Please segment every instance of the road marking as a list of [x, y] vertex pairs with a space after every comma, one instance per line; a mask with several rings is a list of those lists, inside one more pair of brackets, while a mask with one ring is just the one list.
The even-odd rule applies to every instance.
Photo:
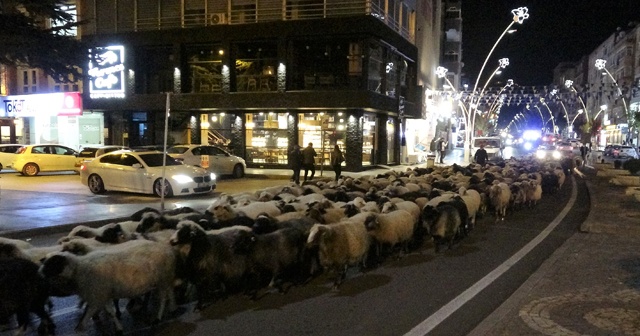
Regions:
[[577, 198], [577, 188], [575, 179], [572, 179], [572, 192], [569, 202], [553, 221], [537, 236], [516, 253], [496, 268], [455, 298], [404, 335], [407, 336], [418, 336], [425, 335], [435, 328], [447, 318], [506, 272], [519, 261], [523, 258], [547, 237], [561, 222], [573, 206]]

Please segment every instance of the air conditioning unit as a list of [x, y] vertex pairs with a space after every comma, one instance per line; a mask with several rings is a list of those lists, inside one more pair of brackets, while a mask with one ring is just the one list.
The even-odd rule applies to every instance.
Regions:
[[225, 24], [226, 22], [226, 13], [214, 13], [210, 15], [210, 21], [209, 21], [211, 25]]

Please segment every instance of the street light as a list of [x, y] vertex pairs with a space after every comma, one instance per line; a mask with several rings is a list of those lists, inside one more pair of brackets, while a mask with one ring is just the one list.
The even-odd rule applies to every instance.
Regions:
[[625, 99], [621, 90], [617, 82], [608, 70], [605, 65], [606, 65], [606, 60], [602, 59], [597, 59], [595, 63], [595, 67], [599, 70], [604, 70], [609, 77], [610, 77], [617, 89], [620, 96], [621, 97], [627, 118], [627, 121], [630, 125], [630, 120], [628, 119], [631, 119], [628, 111]]
[[[556, 127], [553, 114], [552, 112], [546, 103], [544, 98], [540, 98], [540, 102], [546, 107], [551, 117], [551, 120], [553, 120], [553, 134], [556, 134]], [[546, 123], [545, 126], [546, 128]], [[537, 108], [537, 105], [536, 106]]]
[[571, 80], [566, 80], [565, 82], [565, 86], [574, 92], [577, 96], [583, 107], [585, 114], [587, 123], [589, 120], [589, 116], [588, 111], [582, 98], [577, 92], [577, 91], [573, 86], [573, 81]]
[[[544, 117], [541, 112], [539, 108], [536, 110], [538, 110], [541, 120], [542, 125], [541, 129], [544, 129], [545, 125], [545, 121]], [[527, 104], [526, 107], [527, 110], [530, 110], [530, 104]]]
[[607, 106], [608, 105], [601, 105], [600, 107], [600, 111], [597, 113], [593, 119], [595, 121], [598, 117], [600, 113], [606, 110]]
[[571, 122], [571, 127], [573, 130], [573, 125], [575, 121], [578, 116], [579, 115], [583, 113], [585, 111], [582, 109], [580, 109], [576, 112], [578, 112], [574, 117], [572, 121]]
[[[494, 44], [492, 48], [487, 56], [484, 61], [479, 73], [472, 91], [472, 96], [476, 92], [481, 76], [486, 65], [490, 57], [500, 41], [508, 32], [512, 30], [512, 26], [516, 23], [521, 24], [527, 19], [529, 18], [528, 9], [527, 7], [519, 7], [511, 11], [512, 15], [512, 19], [510, 23], [497, 40]], [[465, 138], [465, 149], [464, 154], [465, 160], [468, 160], [470, 156], [470, 150], [469, 146], [470, 138]], [[467, 125], [467, 126], [473, 130], [474, 125]], [[473, 102], [473, 96], [471, 100]], [[464, 132], [467, 134], [469, 132]]]

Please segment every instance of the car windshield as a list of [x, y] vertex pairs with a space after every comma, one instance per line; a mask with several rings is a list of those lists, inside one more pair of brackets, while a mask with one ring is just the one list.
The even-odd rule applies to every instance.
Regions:
[[498, 148], [500, 147], [499, 140], [495, 139], [477, 139], [476, 138], [474, 147], [478, 147], [483, 144], [484, 144], [485, 148]]
[[169, 156], [162, 153], [150, 153], [146, 154], [141, 154], [140, 157], [146, 164], [147, 166], [152, 167], [159, 167], [163, 165], [163, 156], [167, 157], [166, 158], [166, 166], [182, 165], [181, 162]]
[[98, 148], [83, 148], [81, 152], [78, 155], [78, 157], [88, 157], [92, 158], [96, 156], [96, 152], [98, 151]]
[[168, 149], [167, 148], [167, 152], [171, 154], [181, 154], [185, 153], [188, 149], [188, 147], [172, 147]]

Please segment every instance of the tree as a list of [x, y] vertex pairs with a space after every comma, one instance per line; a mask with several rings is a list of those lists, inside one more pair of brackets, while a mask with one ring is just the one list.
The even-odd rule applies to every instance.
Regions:
[[88, 62], [90, 46], [70, 34], [72, 30], [86, 22], [76, 20], [73, 15], [64, 11], [63, 6], [67, 4], [65, 0], [0, 0], [0, 46], [0, 64], [10, 66], [22, 66], [41, 69], [48, 75], [58, 82], [74, 82], [82, 77], [81, 66]]

